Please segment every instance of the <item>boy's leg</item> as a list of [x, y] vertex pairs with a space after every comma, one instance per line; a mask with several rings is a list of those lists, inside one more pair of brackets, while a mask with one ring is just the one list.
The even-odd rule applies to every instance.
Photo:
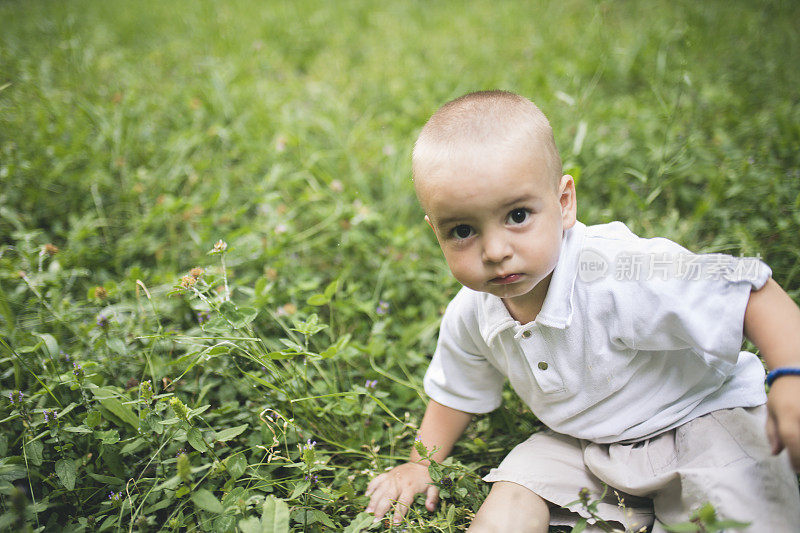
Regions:
[[[618, 504], [617, 493], [605, 486], [587, 467], [584, 461], [584, 447], [582, 442], [575, 438], [546, 431], [536, 433], [513, 449], [497, 468], [492, 469], [483, 479], [488, 482], [492, 482], [496, 488], [503, 482], [505, 486], [521, 487], [528, 491], [522, 495], [534, 494], [547, 504], [550, 525], [575, 525], [581, 517], [589, 518], [590, 514], [578, 500], [581, 489], [588, 488], [595, 514], [615, 527], [637, 530], [643, 525], [651, 525], [653, 519], [652, 502], [646, 498], [636, 498], [628, 494], [619, 493], [625, 497], [627, 508], [622, 510]], [[510, 505], [512, 515], [520, 512], [521, 506]], [[494, 487], [484, 506], [492, 505], [488, 500], [496, 495]], [[497, 494], [502, 496], [501, 489], [497, 488]], [[587, 532], [593, 529], [587, 526]]]
[[549, 526], [550, 516], [548, 504], [539, 496], [527, 488], [512, 482], [499, 481], [494, 483], [489, 494], [479, 510], [468, 531], [474, 533], [495, 533], [516, 532], [547, 533]]
[[773, 456], [765, 434], [766, 407], [740, 408], [717, 411], [695, 420], [676, 430], [678, 461], [676, 468], [677, 480], [669, 485], [654, 498], [656, 514], [660, 521], [676, 523], [687, 514], [707, 501], [713, 504], [720, 517], [751, 523], [750, 527], [734, 530], [752, 533], [795, 533], [800, 530], [800, 498], [796, 476], [792, 470], [785, 452], [779, 456]]
[[712, 412], [646, 441], [634, 444], [588, 445], [584, 451], [585, 463], [591, 472], [601, 480], [630, 494], [652, 496], [657, 521], [652, 533], [664, 533], [664, 526], [687, 522], [693, 512], [707, 502], [713, 505], [719, 518], [752, 523], [749, 528], [731, 530], [752, 533], [797, 533], [800, 529], [800, 496], [795, 475], [785, 455], [773, 456], [765, 434], [766, 407], [728, 409]]

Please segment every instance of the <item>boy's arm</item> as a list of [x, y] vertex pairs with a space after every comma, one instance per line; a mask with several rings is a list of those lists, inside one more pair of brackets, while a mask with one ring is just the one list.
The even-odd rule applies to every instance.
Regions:
[[[366, 493], [371, 499], [365, 511], [374, 513], [377, 521], [396, 503], [393, 518], [395, 523], [399, 523], [407, 511], [417, 493], [426, 492], [426, 509], [433, 511], [438, 501], [438, 488], [433, 484], [428, 472], [429, 461], [421, 459], [416, 450], [412, 449], [409, 462], [398, 466], [387, 472], [379, 475], [369, 483]], [[447, 407], [430, 399], [417, 436], [428, 450], [438, 449], [431, 455], [433, 459], [438, 462], [446, 458], [472, 418], [472, 414]]]
[[[770, 278], [760, 290], [751, 292], [745, 314], [744, 333], [756, 346], [770, 369], [781, 367], [800, 367], [800, 309], [775, 281]], [[800, 472], [800, 376], [789, 375], [778, 378], [771, 386], [768, 396], [768, 412], [767, 433], [774, 453], [778, 453], [785, 447], [788, 451], [794, 469]]]

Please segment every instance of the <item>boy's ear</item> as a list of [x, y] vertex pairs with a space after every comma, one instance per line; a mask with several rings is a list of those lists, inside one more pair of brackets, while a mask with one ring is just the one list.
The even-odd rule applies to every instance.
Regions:
[[576, 223], [577, 202], [575, 186], [573, 177], [569, 175], [563, 175], [559, 187], [559, 192], [562, 216], [562, 224], [564, 229], [569, 229]]

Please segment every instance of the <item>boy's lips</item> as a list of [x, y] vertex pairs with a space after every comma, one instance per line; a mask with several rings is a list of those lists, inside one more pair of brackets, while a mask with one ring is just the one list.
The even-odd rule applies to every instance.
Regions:
[[494, 284], [498, 284], [502, 285], [517, 282], [523, 275], [515, 272], [514, 274], [510, 274], [503, 276], [499, 276], [491, 279], [490, 283]]

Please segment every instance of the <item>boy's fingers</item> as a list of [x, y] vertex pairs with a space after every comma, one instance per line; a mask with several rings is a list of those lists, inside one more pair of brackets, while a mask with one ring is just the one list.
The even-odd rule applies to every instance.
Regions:
[[[372, 501], [367, 509], [367, 512], [373, 512], [375, 517], [375, 521], [378, 521], [388, 512], [392, 505], [392, 499], [386, 497], [382, 497], [373, 504]], [[373, 510], [369, 510], [371, 506]]]
[[434, 511], [439, 500], [439, 488], [431, 484], [426, 491], [426, 503], [425, 503], [427, 511]]
[[366, 490], [365, 495], [369, 496], [380, 484], [382, 480], [386, 474], [380, 474], [374, 478], [369, 482]]
[[397, 500], [394, 507], [393, 520], [394, 524], [399, 524], [413, 501], [415, 493], [412, 491], [404, 491]]
[[380, 486], [375, 488], [373, 492], [370, 496], [370, 501], [366, 508], [366, 512], [374, 512], [376, 516], [385, 514], [391, 505], [391, 501], [397, 496], [395, 494], [391, 494], [388, 488], [384, 486]]

